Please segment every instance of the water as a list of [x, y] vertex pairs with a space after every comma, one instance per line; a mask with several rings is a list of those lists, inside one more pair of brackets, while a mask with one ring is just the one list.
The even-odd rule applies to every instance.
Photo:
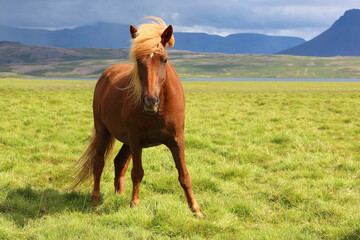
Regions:
[[323, 78], [228, 78], [220, 79], [212, 78], [209, 78], [205, 79], [182, 79], [182, 81], [204, 81], [208, 82], [217, 81], [225, 81], [246, 82], [360, 82], [360, 79], [357, 78], [355, 79], [335, 78], [337, 79]]
[[[223, 81], [244, 82], [360, 82], [360, 78], [337, 78], [333, 79], [327, 78], [225, 78], [221, 79], [215, 78], [196, 78], [192, 79], [180, 79], [185, 82], [188, 81], [215, 82], [216, 81]], [[22, 79], [33, 80], [99, 80], [96, 78], [24, 78]]]

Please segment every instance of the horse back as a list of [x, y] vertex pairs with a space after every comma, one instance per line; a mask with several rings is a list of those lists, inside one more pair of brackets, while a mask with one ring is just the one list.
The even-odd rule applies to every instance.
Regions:
[[104, 97], [112, 86], [117, 86], [118, 88], [122, 88], [126, 86], [128, 78], [128, 75], [132, 68], [133, 68], [133, 64], [127, 63], [123, 63], [121, 64], [117, 64], [112, 66], [105, 70], [97, 82], [94, 92], [93, 104], [94, 112], [99, 110], [98, 109], [101, 105]]

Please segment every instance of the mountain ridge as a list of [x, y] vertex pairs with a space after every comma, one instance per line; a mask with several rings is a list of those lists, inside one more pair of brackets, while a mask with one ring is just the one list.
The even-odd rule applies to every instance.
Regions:
[[197, 52], [222, 53], [234, 54], [238, 53], [261, 54], [272, 54], [276, 52], [276, 49], [280, 49], [290, 45], [294, 46], [305, 42], [305, 40], [297, 37], [275, 36], [253, 33], [243, 33], [231, 34], [225, 37], [203, 33], [174, 33], [175, 39], [175, 45], [174, 49], [179, 50], [187, 50]]
[[278, 52], [277, 54], [291, 55], [308, 56], [328, 57], [337, 56], [360, 56], [360, 9], [352, 9], [346, 11], [339, 19], [334, 22], [330, 28], [325, 31], [314, 38], [306, 42], [288, 49]]
[[[25, 29], [6, 26], [0, 26], [0, 41], [11, 41], [20, 42], [26, 45], [47, 46], [51, 47], [74, 48], [90, 47], [95, 48], [127, 48], [131, 45], [131, 40], [129, 32], [129, 25], [124, 24], [106, 23], [100, 22], [95, 24], [78, 27], [73, 29], [53, 30]], [[225, 37], [203, 33], [192, 33], [174, 32], [175, 40], [175, 50], [185, 50], [197, 52], [224, 53], [237, 54], [235, 53], [271, 54], [305, 42], [303, 38], [280, 36], [272, 36], [260, 34], [248, 33], [231, 34]]]

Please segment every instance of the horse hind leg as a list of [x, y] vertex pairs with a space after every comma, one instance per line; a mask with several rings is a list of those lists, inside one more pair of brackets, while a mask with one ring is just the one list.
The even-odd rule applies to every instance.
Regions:
[[134, 207], [138, 205], [139, 201], [139, 187], [141, 182], [144, 175], [144, 171], [142, 165], [141, 157], [142, 153], [142, 149], [139, 145], [134, 142], [130, 143], [130, 148], [132, 156], [133, 162], [133, 167], [131, 172], [131, 176], [133, 184], [133, 188], [132, 197], [130, 204], [130, 207]]
[[92, 205], [94, 206], [98, 205], [98, 204], [100, 200], [100, 181], [103, 170], [105, 164], [105, 160], [107, 156], [111, 150], [114, 140], [106, 128], [105, 128], [101, 131], [97, 130], [95, 134], [96, 134], [95, 143], [94, 141], [95, 147], [95, 152], [93, 162], [93, 167], [94, 183], [93, 190], [91, 196]]
[[128, 167], [131, 157], [131, 153], [130, 148], [128, 145], [124, 144], [123, 145], [114, 160], [115, 173], [114, 184], [115, 189], [115, 193], [119, 193], [123, 195], [125, 194], [125, 182], [124, 177]]

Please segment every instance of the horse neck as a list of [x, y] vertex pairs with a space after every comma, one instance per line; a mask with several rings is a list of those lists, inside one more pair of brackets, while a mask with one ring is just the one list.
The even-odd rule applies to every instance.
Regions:
[[167, 68], [166, 81], [168, 81], [170, 85], [175, 84], [181, 83], [180, 80], [180, 79], [172, 64], [171, 65], [170, 60], [167, 65]]
[[180, 97], [180, 95], [184, 95], [182, 84], [178, 75], [171, 63], [170, 64], [170, 60], [167, 64], [167, 70], [165, 82], [162, 87], [162, 91], [163, 93], [166, 92], [167, 96], [174, 95], [177, 97]]

